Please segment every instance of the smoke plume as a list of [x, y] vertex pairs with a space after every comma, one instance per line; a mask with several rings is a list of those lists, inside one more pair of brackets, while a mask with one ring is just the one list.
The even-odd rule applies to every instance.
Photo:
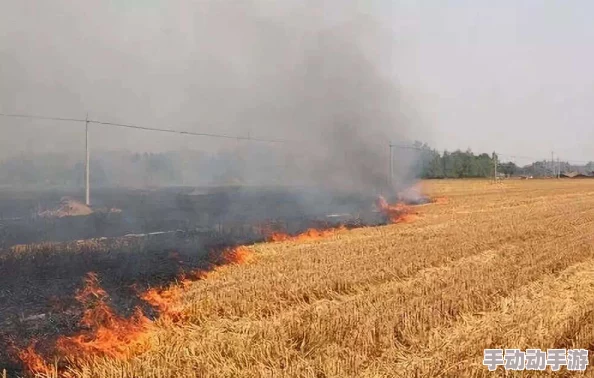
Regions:
[[[392, 73], [397, 63], [392, 34], [378, 20], [371, 7], [356, 1], [298, 1], [272, 2], [260, 0], [232, 1], [157, 1], [127, 5], [116, 2], [84, 4], [61, 0], [59, 6], [42, 5], [37, 9], [14, 3], [0, 20], [11, 17], [27, 24], [19, 25], [7, 19], [1, 53], [6, 59], [1, 70], [0, 110], [6, 112], [82, 116], [86, 110], [93, 119], [278, 140], [286, 143], [269, 143], [195, 138], [97, 126], [92, 127], [93, 156], [101, 163], [101, 151], [126, 150], [134, 152], [190, 149], [226, 157], [209, 161], [216, 165], [207, 168], [200, 162], [201, 171], [185, 169], [184, 183], [198, 182], [205, 169], [221, 170], [220, 175], [243, 183], [299, 185], [351, 192], [377, 193], [388, 190], [389, 142], [406, 141], [411, 127], [403, 115], [401, 95]], [[68, 152], [82, 158], [83, 136], [79, 125], [2, 119], [2, 128], [10, 137], [0, 142], [7, 152]], [[134, 170], [118, 175], [119, 163], [104, 158], [102, 172], [109, 177], [130, 177]], [[9, 140], [28, 140], [27, 144], [9, 144]], [[394, 159], [395, 165], [406, 159]], [[80, 173], [80, 167], [71, 171]]]

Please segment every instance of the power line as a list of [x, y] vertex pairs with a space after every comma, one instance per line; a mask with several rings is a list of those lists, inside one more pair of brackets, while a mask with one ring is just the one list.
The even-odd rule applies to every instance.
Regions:
[[148, 131], [152, 131], [178, 134], [183, 135], [198, 136], [216, 138], [239, 140], [244, 140], [273, 143], [290, 143], [290, 140], [276, 139], [255, 138], [250, 136], [235, 136], [223, 134], [194, 132], [167, 128], [159, 128], [149, 127], [131, 124], [127, 124], [81, 119], [72, 118], [54, 117], [20, 114], [14, 114], [0, 113], [0, 116], [15, 118], [22, 118], [59, 121], [80, 122], [85, 122], [105, 126], [110, 126]]
[[[213, 133], [207, 133], [179, 130], [168, 128], [160, 128], [150, 127], [132, 124], [128, 124], [90, 120], [79, 118], [55, 117], [32, 115], [28, 114], [6, 113], [0, 113], [2, 117], [35, 119], [71, 122], [85, 122], [105, 126], [110, 126], [133, 129], [148, 131], [152, 131], [185, 135], [227, 139], [254, 141], [272, 143], [297, 143], [297, 141], [282, 139], [276, 139], [256, 138], [249, 136], [237, 136]], [[526, 156], [503, 154], [496, 153], [498, 156], [525, 159], [535, 161], [546, 161], [547, 159]], [[407, 145], [399, 145], [390, 143], [390, 148], [396, 148], [422, 151], [424, 148]], [[586, 164], [591, 161], [577, 160], [565, 160], [565, 162], [572, 163], [579, 163]]]
[[135, 129], [149, 131], [154, 131], [170, 133], [174, 133], [184, 135], [198, 136], [218, 138], [240, 140], [245, 140], [265, 142], [276, 143], [287, 143], [292, 141], [279, 139], [274, 139], [254, 138], [250, 136], [236, 136], [221, 134], [207, 133], [203, 133], [179, 130], [163, 128], [155, 128], [136, 125], [115, 123], [98, 121], [94, 120], [90, 120], [87, 122], [91, 123], [101, 125]]
[[0, 113], [0, 116], [6, 117], [17, 118], [26, 118], [31, 119], [50, 120], [60, 121], [81, 122], [85, 122], [85, 119], [66, 118], [58, 117], [52, 117], [40, 116], [32, 115], [20, 114], [16, 114]]

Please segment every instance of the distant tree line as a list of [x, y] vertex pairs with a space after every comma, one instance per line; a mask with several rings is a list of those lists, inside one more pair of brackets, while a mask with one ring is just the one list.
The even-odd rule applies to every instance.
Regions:
[[417, 163], [412, 168], [417, 177], [429, 179], [442, 178], [471, 178], [494, 177], [494, 158], [497, 157], [497, 171], [499, 175], [510, 177], [515, 176], [527, 176], [538, 177], [553, 176], [557, 171], [564, 172], [576, 172], [586, 174], [594, 173], [594, 162], [590, 162], [584, 165], [575, 165], [568, 162], [554, 162], [542, 160], [523, 166], [518, 166], [514, 162], [504, 161], [496, 155], [487, 153], [475, 154], [469, 148], [465, 151], [457, 150], [451, 152], [447, 151], [440, 152], [431, 148], [426, 143], [416, 142], [412, 145], [417, 158], [411, 159]]
[[[441, 152], [431, 148], [426, 144], [420, 142], [416, 142], [412, 145], [415, 148], [414, 153], [418, 154], [418, 159], [411, 159], [416, 163], [412, 168], [418, 177], [423, 178], [470, 178], [491, 177], [494, 173], [494, 156], [486, 153], [475, 154], [469, 149], [465, 151], [457, 150], [451, 152], [447, 151]], [[512, 167], [504, 166], [500, 164], [499, 168], [511, 174]]]

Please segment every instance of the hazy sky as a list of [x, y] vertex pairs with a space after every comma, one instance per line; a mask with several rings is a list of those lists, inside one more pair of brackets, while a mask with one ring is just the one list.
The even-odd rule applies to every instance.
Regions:
[[[291, 51], [281, 45], [283, 30], [308, 30], [304, 21], [312, 18], [311, 14], [299, 15], [307, 9], [327, 28], [365, 14], [368, 20], [376, 20], [392, 32], [390, 42], [367, 46], [384, 70], [390, 70], [394, 83], [400, 87], [400, 102], [394, 104], [408, 121], [408, 137], [421, 139], [440, 149], [472, 148], [476, 152], [497, 151], [502, 154], [548, 158], [552, 149], [563, 159], [594, 160], [590, 142], [594, 137], [594, 77], [593, 28], [591, 21], [594, 4], [584, 1], [451, 0], [447, 1], [308, 1], [309, 6], [298, 6], [302, 1], [258, 1], [258, 17], [280, 21], [275, 25], [262, 27], [243, 21], [241, 0], [230, 7], [212, 6], [213, 1], [68, 1], [0, 0], [0, 111], [83, 118], [88, 111], [91, 118], [200, 131], [271, 137], [301, 137], [300, 131], [258, 126], [262, 120], [252, 114], [270, 111], [274, 98], [263, 89], [255, 95], [265, 99], [259, 108], [237, 105], [249, 97], [254, 85], [241, 73], [263, 64], [279, 50], [283, 55], [283, 69], [290, 69]], [[41, 148], [78, 150], [82, 148], [81, 125], [0, 119], [0, 149], [4, 154]], [[229, 142], [129, 131], [101, 129], [95, 132], [98, 147], [149, 149], [208, 148]], [[278, 36], [262, 41], [256, 39], [267, 33]], [[274, 78], [262, 78], [263, 83], [274, 82]], [[226, 77], [216, 81], [217, 72]], [[239, 34], [232, 30], [246, 30]]]
[[544, 1], [506, 0], [496, 1], [480, 0], [458, 1], [450, 0], [441, 2], [391, 2], [389, 16], [401, 48], [399, 55], [404, 57], [398, 75], [410, 94], [418, 96], [417, 107], [433, 131], [432, 140], [440, 148], [471, 147], [476, 151], [490, 151], [547, 158], [553, 150], [566, 159], [594, 159], [591, 142], [594, 136], [592, 124], [594, 117], [594, 77], [592, 71], [594, 56], [590, 47], [594, 41], [594, 28], [589, 15], [594, 9], [593, 3], [585, 1]]

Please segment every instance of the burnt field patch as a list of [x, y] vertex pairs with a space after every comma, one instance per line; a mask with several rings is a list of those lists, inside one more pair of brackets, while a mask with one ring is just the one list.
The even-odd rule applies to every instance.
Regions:
[[92, 201], [93, 213], [76, 216], [52, 217], [41, 216], [57, 208], [66, 197], [81, 202], [80, 193], [69, 191], [28, 191], [20, 192], [0, 190], [0, 250], [19, 244], [39, 243], [46, 241], [69, 241], [85, 239], [167, 231], [204, 229], [222, 232], [237, 232], [238, 228], [248, 229], [257, 223], [282, 223], [284, 228], [292, 232], [297, 232], [306, 227], [308, 222], [332, 223], [349, 221], [369, 224], [381, 222], [372, 211], [374, 196], [363, 196], [355, 194], [336, 194], [296, 188], [282, 188], [211, 187], [207, 188], [168, 188], [156, 190], [98, 189], [93, 192]]
[[18, 370], [22, 365], [15, 357], [15, 350], [22, 350], [35, 340], [40, 351], [49, 350], [60, 335], [73, 335], [81, 332], [80, 320], [86, 308], [75, 298], [90, 273], [100, 278], [101, 285], [115, 314], [125, 318], [130, 317], [138, 307], [150, 316], [156, 315], [153, 309], [139, 298], [139, 293], [149, 287], [165, 285], [177, 279], [188, 272], [207, 271], [217, 264], [217, 256], [223, 249], [223, 240], [177, 234], [163, 236], [90, 240], [67, 243], [48, 243], [14, 248], [0, 255], [0, 320], [0, 365]]
[[[115, 237], [104, 237], [60, 242], [56, 241], [15, 245], [0, 251], [0, 364], [11, 372], [23, 372], [23, 366], [28, 366], [29, 372], [47, 371], [51, 358], [75, 350], [98, 351], [99, 356], [116, 354], [129, 333], [142, 333], [164, 312], [177, 319], [181, 315], [169, 312], [159, 289], [199, 279], [219, 266], [244, 260], [250, 253], [241, 247], [262, 241], [312, 241], [328, 237], [347, 229], [406, 221], [411, 212], [403, 202], [394, 207], [386, 202], [351, 196], [305, 196], [301, 198], [277, 192], [264, 195], [236, 191], [201, 194], [178, 194], [170, 204], [175, 211], [190, 214], [184, 221], [186, 225], [174, 231], [159, 231]], [[86, 222], [97, 214], [81, 217], [64, 217], [57, 221]], [[164, 201], [156, 201], [156, 205], [148, 205], [155, 213], [145, 212], [157, 218], [155, 207], [163, 206]], [[163, 211], [159, 214], [167, 223], [172, 219], [170, 211]], [[127, 216], [129, 209], [108, 216], [120, 217]], [[153, 219], [153, 227], [157, 227], [159, 219]], [[107, 333], [109, 341], [101, 340]]]

